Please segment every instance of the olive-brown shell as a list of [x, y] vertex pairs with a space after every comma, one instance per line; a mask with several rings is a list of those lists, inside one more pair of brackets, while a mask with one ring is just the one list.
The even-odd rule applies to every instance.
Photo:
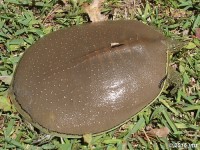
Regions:
[[30, 117], [33, 124], [37, 124], [43, 128], [52, 131], [63, 134], [72, 135], [80, 135], [88, 133], [98, 133], [109, 130], [122, 123], [137, 113], [143, 108], [153, 101], [157, 97], [161, 90], [159, 87], [160, 82], [166, 74], [166, 62], [167, 64], [166, 46], [164, 43], [165, 37], [160, 33], [148, 26], [136, 21], [104, 21], [106, 22], [93, 23], [62, 29], [44, 36], [29, 48], [25, 52], [16, 69], [11, 88], [13, 94], [15, 98], [14, 101], [19, 111], [25, 118]]

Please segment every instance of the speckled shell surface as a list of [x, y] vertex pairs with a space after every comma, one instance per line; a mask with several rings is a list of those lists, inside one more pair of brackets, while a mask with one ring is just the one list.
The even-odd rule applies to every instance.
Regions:
[[[17, 104], [22, 108], [18, 111], [22, 114], [26, 114], [30, 116], [33, 123], [36, 123], [50, 131], [72, 135], [80, 135], [88, 133], [99, 133], [110, 129], [124, 122], [154, 100], [161, 90], [159, 87], [160, 82], [166, 74], [166, 69], [167, 57], [166, 52], [167, 48], [163, 41], [166, 40], [164, 36], [150, 27], [137, 21], [104, 21], [106, 22], [93, 23], [62, 29], [47, 35], [39, 40], [29, 48], [25, 52], [16, 69], [11, 88]], [[112, 43], [120, 43], [112, 47]]]

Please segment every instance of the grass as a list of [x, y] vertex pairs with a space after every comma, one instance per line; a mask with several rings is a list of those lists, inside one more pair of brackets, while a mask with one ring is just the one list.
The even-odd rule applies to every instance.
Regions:
[[[119, 1], [121, 0], [107, 0], [102, 11], [102, 13], [110, 16], [115, 19], [136, 19], [155, 27], [169, 37], [180, 41], [185, 44], [172, 55], [170, 65], [180, 72], [183, 84], [174, 95], [170, 93], [170, 88], [164, 91], [160, 97], [150, 106], [141, 112], [126, 124], [115, 130], [99, 136], [93, 137], [88, 144], [81, 139], [72, 139], [53, 137], [43, 134], [36, 130], [29, 124], [23, 121], [15, 109], [10, 103], [6, 95], [14, 69], [24, 51], [37, 40], [47, 34], [60, 28], [67, 27], [88, 22], [88, 18], [81, 8], [81, 4], [87, 0], [74, 1], [76, 0], [65, 1], [53, 0], [30, 1], [26, 0], [0, 0], [0, 74], [1, 78], [0, 85], [0, 149], [55, 149], [66, 150], [93, 149], [98, 150], [147, 149], [176, 149], [180, 148], [191, 149], [200, 149], [200, 40], [196, 36], [196, 29], [200, 27], [200, 4], [198, 0], [174, 0], [164, 1], [160, 0], [150, 1], [144, 1], [133, 3], [129, 0]], [[170, 131], [167, 137], [151, 136], [149, 133], [150, 128], [161, 129], [166, 126]], [[86, 1], [91, 3], [91, 0]]]

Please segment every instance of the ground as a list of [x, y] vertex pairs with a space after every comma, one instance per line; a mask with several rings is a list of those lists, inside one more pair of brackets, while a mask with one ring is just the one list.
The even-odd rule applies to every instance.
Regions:
[[170, 93], [171, 87], [167, 88], [154, 103], [141, 112], [126, 124], [115, 130], [93, 138], [89, 140], [89, 144], [81, 139], [73, 139], [53, 137], [41, 133], [30, 125], [22, 120], [20, 115], [14, 109], [6, 95], [14, 69], [24, 51], [39, 38], [51, 32], [62, 28], [85, 23], [89, 21], [88, 15], [84, 12], [81, 6], [84, 2], [91, 2], [91, 0], [34, 0], [30, 1], [26, 0], [0, 0], [0, 149], [54, 149], [67, 150], [92, 149], [97, 150], [148, 149], [196, 149], [200, 149], [200, 2], [197, 0], [171, 0], [167, 1], [163, 0], [141, 0], [137, 1], [131, 0], [106, 0], [103, 6], [102, 14], [107, 16], [111, 19], [135, 19], [152, 26], [164, 33], [166, 36], [180, 41], [183, 45], [177, 49], [171, 57], [170, 65], [180, 73], [183, 82], [180, 88], [174, 94]]

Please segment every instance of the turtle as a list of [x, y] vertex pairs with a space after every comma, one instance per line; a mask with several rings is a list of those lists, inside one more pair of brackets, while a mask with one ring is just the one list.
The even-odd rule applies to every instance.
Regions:
[[10, 98], [17, 110], [23, 117], [35, 127], [47, 134], [66, 137], [79, 138], [87, 134], [98, 135], [113, 130], [126, 122], [152, 103], [160, 94], [164, 88], [166, 83], [166, 77], [168, 74], [170, 41], [164, 35], [153, 28], [138, 21], [132, 20], [118, 20], [114, 21], [104, 21], [79, 25], [61, 29], [51, 33], [43, 37], [36, 42], [25, 51], [16, 68], [9, 91]]

